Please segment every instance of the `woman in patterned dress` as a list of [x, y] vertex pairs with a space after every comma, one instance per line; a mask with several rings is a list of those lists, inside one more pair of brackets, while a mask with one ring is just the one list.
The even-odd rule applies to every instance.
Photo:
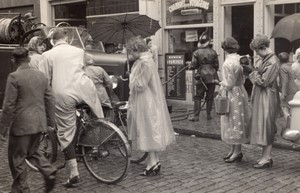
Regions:
[[223, 79], [220, 83], [220, 91], [223, 95], [227, 95], [230, 101], [229, 109], [229, 113], [221, 116], [221, 134], [222, 140], [226, 143], [231, 145], [231, 149], [228, 155], [223, 158], [226, 163], [230, 163], [237, 162], [241, 161], [243, 156], [241, 149], [241, 144], [249, 143], [249, 131], [248, 122], [249, 118], [248, 107], [248, 96], [244, 86], [244, 82], [243, 69], [240, 63], [240, 55], [236, 54], [239, 49], [239, 45], [237, 41], [232, 37], [228, 37], [222, 43], [222, 47], [226, 54], [226, 58], [222, 67], [222, 75]]

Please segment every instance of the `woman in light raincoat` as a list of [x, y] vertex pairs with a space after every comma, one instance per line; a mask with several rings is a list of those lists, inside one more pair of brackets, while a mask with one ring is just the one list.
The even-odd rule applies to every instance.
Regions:
[[161, 83], [157, 70], [157, 68], [153, 60], [152, 55], [149, 51], [145, 41], [139, 37], [132, 37], [126, 45], [128, 54], [129, 60], [135, 61], [131, 70], [129, 86], [130, 88], [130, 92], [128, 114], [128, 120], [129, 138], [132, 142], [133, 148], [145, 152], [149, 152], [148, 165], [141, 175], [144, 176], [155, 175], [159, 173], [161, 166], [158, 155], [158, 151], [164, 151], [167, 146], [175, 142], [174, 132], [168, 111]]
[[252, 111], [251, 115], [250, 128], [251, 132], [250, 141], [251, 144], [256, 144], [262, 146], [263, 150], [262, 157], [252, 166], [257, 169], [266, 168], [272, 168], [273, 161], [271, 158], [271, 153], [272, 145], [274, 141], [276, 130], [276, 118], [279, 112], [281, 112], [280, 105], [279, 90], [277, 82], [277, 78], [279, 74], [280, 68], [279, 62], [274, 52], [269, 48], [270, 42], [267, 36], [263, 35], [257, 35], [250, 44], [250, 48], [255, 51], [259, 58], [255, 63], [256, 68], [249, 76], [254, 86], [253, 89], [251, 99]]

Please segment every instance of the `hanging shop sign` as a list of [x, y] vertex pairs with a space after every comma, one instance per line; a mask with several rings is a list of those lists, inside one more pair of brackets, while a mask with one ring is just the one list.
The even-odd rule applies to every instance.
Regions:
[[169, 7], [169, 12], [171, 13], [176, 10], [184, 9], [195, 8], [199, 8], [207, 10], [209, 9], [209, 2], [207, 2], [203, 0], [189, 0], [189, 2], [186, 2], [186, 0], [182, 0], [180, 1], [175, 3], [170, 6]]
[[198, 31], [196, 30], [186, 30], [185, 33], [185, 38], [186, 42], [193, 42], [198, 41]]

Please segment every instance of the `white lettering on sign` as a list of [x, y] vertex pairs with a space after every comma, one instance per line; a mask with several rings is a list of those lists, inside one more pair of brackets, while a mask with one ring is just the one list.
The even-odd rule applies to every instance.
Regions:
[[179, 65], [183, 65], [184, 63], [184, 61], [182, 60], [169, 60], [168, 59], [167, 64]]
[[189, 8], [202, 8], [206, 10], [210, 9], [209, 8], [209, 2], [207, 2], [203, 0], [190, 0], [189, 3], [185, 3], [185, 0], [182, 0], [178, 2], [173, 4], [170, 6], [169, 7], [169, 11], [172, 12], [176, 10], [184, 8], [184, 9]]

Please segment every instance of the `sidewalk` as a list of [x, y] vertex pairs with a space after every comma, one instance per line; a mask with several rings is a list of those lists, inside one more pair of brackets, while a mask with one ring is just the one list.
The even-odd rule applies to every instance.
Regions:
[[[201, 111], [200, 116], [199, 122], [192, 122], [187, 120], [188, 114], [191, 114], [193, 109], [193, 102], [182, 101], [172, 100], [167, 100], [168, 106], [172, 106], [172, 113], [170, 114], [175, 131], [180, 134], [189, 135], [193, 135], [199, 137], [216, 139], [221, 140], [220, 127], [220, 116], [215, 113], [214, 108], [212, 114], [213, 120], [206, 120], [206, 110], [205, 112], [206, 105], [204, 106], [204, 110]], [[298, 151], [300, 151], [300, 144], [295, 144], [286, 140], [282, 139], [279, 135], [281, 132], [281, 128], [285, 127], [285, 122], [283, 118], [279, 118], [276, 122], [278, 130], [276, 135], [275, 140], [273, 147], [283, 149]]]

